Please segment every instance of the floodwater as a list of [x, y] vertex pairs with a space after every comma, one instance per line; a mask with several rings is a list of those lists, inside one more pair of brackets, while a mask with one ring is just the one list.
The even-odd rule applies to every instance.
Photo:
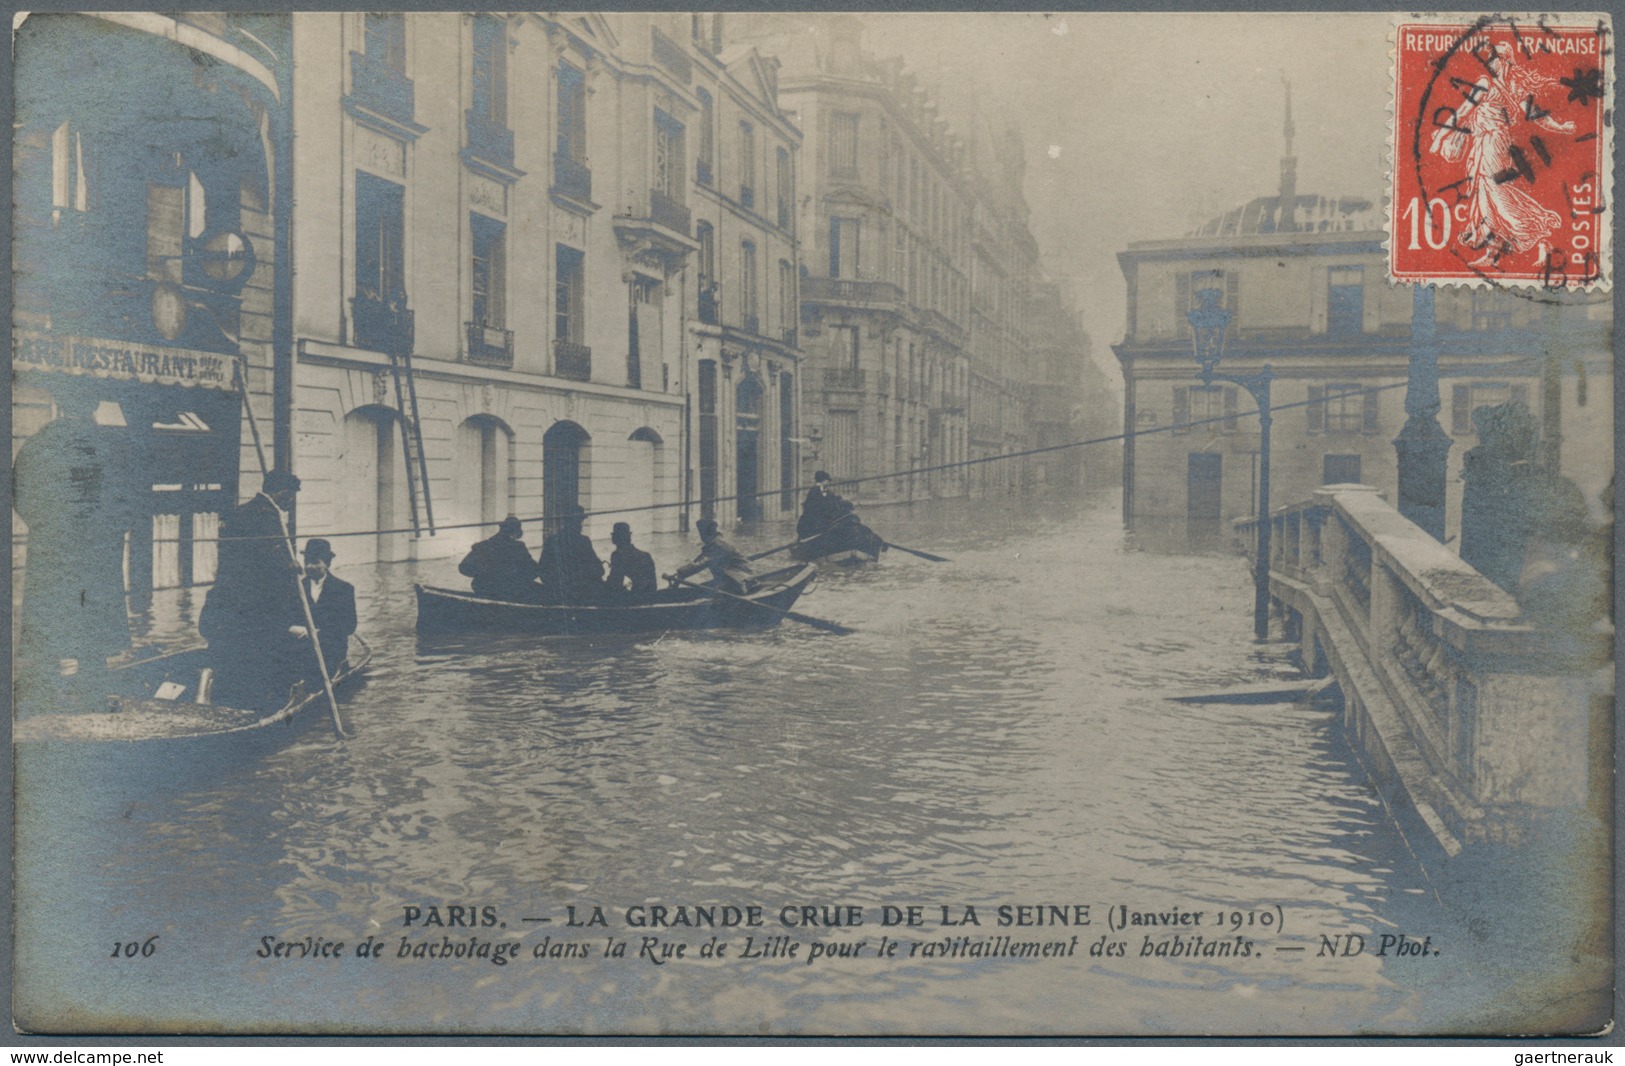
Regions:
[[[20, 819], [17, 1013], [24, 1023], [57, 1030], [800, 1034], [1339, 1034], [1497, 1029], [1515, 984], [1505, 950], [1442, 896], [1342, 741], [1333, 707], [1170, 702], [1168, 698], [1295, 676], [1282, 646], [1252, 643], [1250, 576], [1241, 558], [1152, 556], [1125, 545], [1114, 497], [1086, 501], [954, 501], [866, 515], [891, 541], [952, 557], [939, 565], [892, 550], [876, 568], [824, 574], [797, 609], [858, 629], [844, 638], [790, 622], [760, 633], [420, 643], [413, 632], [412, 582], [457, 583], [454, 560], [345, 571], [360, 591], [363, 631], [378, 651], [371, 677], [346, 707], [356, 735], [340, 742], [320, 722], [278, 752], [195, 786], [88, 808], [81, 782], [34, 783]], [[719, 927], [633, 925], [657, 907], [695, 924], [706, 907]], [[693, 550], [675, 535], [648, 543], [663, 571]], [[1403, 936], [1427, 951], [1378, 956], [1379, 938]], [[774, 528], [739, 543], [767, 547], [786, 537]], [[370, 936], [382, 957], [356, 957]]]

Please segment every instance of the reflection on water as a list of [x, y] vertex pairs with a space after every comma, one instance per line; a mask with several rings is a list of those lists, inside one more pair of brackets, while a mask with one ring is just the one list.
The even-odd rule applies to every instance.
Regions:
[[[1423, 975], [1382, 958], [1318, 958], [1319, 935], [1408, 930], [1450, 938], [1450, 920], [1336, 737], [1331, 712], [1306, 707], [1168, 703], [1166, 696], [1287, 675], [1279, 650], [1252, 645], [1248, 571], [1234, 556], [1171, 558], [1124, 551], [1114, 503], [1033, 505], [1017, 524], [996, 504], [952, 504], [870, 516], [892, 540], [952, 557], [938, 566], [893, 552], [876, 568], [825, 575], [798, 608], [859, 629], [845, 639], [789, 623], [767, 632], [606, 639], [506, 638], [418, 641], [413, 632], [411, 582], [452, 583], [453, 561], [342, 574], [356, 583], [376, 665], [349, 708], [358, 735], [340, 744], [318, 726], [278, 753], [190, 792], [148, 795], [70, 827], [23, 821], [20, 1003], [50, 1013], [76, 1003], [99, 1013], [222, 1028], [521, 1031], [1222, 1033], [1404, 1031], [1474, 1019], [1492, 996], [1463, 969]], [[646, 903], [764, 905], [770, 924], [753, 932], [869, 943], [858, 959], [607, 960], [530, 957], [546, 937], [592, 944], [626, 935], [624, 908]], [[1091, 926], [1041, 934], [1080, 937], [1076, 955], [1064, 959], [874, 959], [878, 939], [993, 938], [997, 906], [1091, 904]], [[1119, 905], [1144, 911], [1274, 911], [1285, 920], [1246, 957], [1139, 958], [1144, 931], [1111, 932], [1105, 911]], [[494, 906], [505, 927], [450, 930], [454, 937], [523, 944], [521, 961], [395, 959], [405, 907]], [[385, 941], [390, 958], [312, 961], [256, 958], [263, 936]], [[809, 932], [776, 925], [784, 905], [862, 905], [864, 928]], [[144, 964], [108, 961], [113, 942], [158, 932], [160, 951]], [[913, 932], [878, 925], [883, 905], [922, 905], [929, 923]], [[563, 907], [607, 913], [609, 929], [564, 929]], [[977, 908], [984, 925], [943, 929], [941, 906]], [[648, 544], [663, 565], [692, 551], [675, 536]], [[1088, 956], [1100, 936], [1128, 944], [1125, 957]]]

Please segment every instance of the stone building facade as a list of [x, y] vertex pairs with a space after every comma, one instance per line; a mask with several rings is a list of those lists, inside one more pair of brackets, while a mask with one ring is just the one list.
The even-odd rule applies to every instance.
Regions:
[[[1298, 194], [1289, 138], [1279, 193], [1254, 200], [1177, 239], [1135, 242], [1118, 256], [1127, 285], [1127, 331], [1114, 350], [1125, 379], [1124, 425], [1140, 432], [1126, 443], [1123, 478], [1125, 520], [1142, 546], [1172, 550], [1230, 544], [1230, 523], [1258, 512], [1260, 428], [1251, 396], [1231, 383], [1202, 386], [1187, 316], [1208, 289], [1231, 315], [1220, 371], [1242, 375], [1274, 370], [1271, 504], [1301, 502], [1322, 484], [1364, 483], [1397, 501], [1398, 467], [1394, 442], [1404, 424], [1415, 292], [1386, 282], [1381, 200]], [[1463, 454], [1477, 443], [1473, 410], [1511, 401], [1524, 402], [1540, 421], [1546, 448], [1584, 492], [1596, 518], [1603, 516], [1602, 493], [1612, 479], [1610, 308], [1490, 288], [1450, 287], [1432, 294], [1440, 385], [1440, 425], [1452, 440], [1446, 475], [1446, 543], [1460, 536]]]

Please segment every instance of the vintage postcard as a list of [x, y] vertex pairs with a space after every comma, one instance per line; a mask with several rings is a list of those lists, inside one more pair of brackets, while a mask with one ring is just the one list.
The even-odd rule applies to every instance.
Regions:
[[38, 13], [14, 23], [12, 483], [15, 1038], [176, 1035], [1595, 1037], [1613, 1027], [1613, 21], [1605, 14], [474, 11]]

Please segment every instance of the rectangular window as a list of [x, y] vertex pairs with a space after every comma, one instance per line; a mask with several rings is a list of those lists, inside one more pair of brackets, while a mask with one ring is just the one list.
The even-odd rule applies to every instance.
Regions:
[[1359, 335], [1363, 330], [1363, 267], [1333, 267], [1328, 272], [1328, 334], [1335, 337]]
[[854, 113], [832, 112], [830, 118], [830, 171], [833, 176], [856, 177], [858, 172], [859, 129], [859, 115]]
[[405, 291], [404, 260], [404, 187], [362, 172], [356, 174], [356, 194], [355, 295], [359, 298], [389, 304], [398, 300], [404, 303]]
[[[1326, 433], [1359, 433], [1365, 431], [1367, 394], [1357, 383], [1328, 383], [1324, 388], [1324, 409], [1323, 428]], [[1370, 393], [1371, 398], [1375, 398], [1376, 393]]]
[[839, 370], [855, 372], [860, 369], [859, 326], [837, 326], [831, 328], [832, 346], [832, 361], [835, 368]]
[[832, 216], [830, 220], [829, 241], [829, 276], [835, 278], [858, 278], [860, 243], [860, 220]]
[[1473, 413], [1484, 408], [1494, 407], [1509, 403], [1521, 403], [1527, 408], [1529, 401], [1529, 387], [1525, 384], [1494, 381], [1468, 383], [1452, 385], [1451, 424], [1452, 433], [1459, 435], [1476, 434], [1477, 428], [1472, 419]]
[[660, 365], [663, 351], [662, 303], [658, 283], [638, 277], [630, 285], [630, 308], [627, 383], [630, 388], [642, 388], [643, 366], [646, 362], [651, 366]]
[[560, 64], [557, 76], [558, 95], [557, 106], [557, 138], [556, 151], [558, 155], [576, 162], [586, 162], [586, 122], [584, 73], [567, 64]]
[[753, 125], [748, 122], [740, 122], [739, 139], [740, 203], [747, 208], [754, 208], [754, 191], [756, 184], [756, 150]]
[[788, 260], [779, 260], [779, 289], [778, 296], [780, 325], [785, 342], [792, 345], [796, 344], [796, 334], [799, 324], [799, 314], [796, 296], [796, 279], [794, 266]]
[[757, 252], [754, 243], [746, 241], [741, 243], [741, 262], [740, 276], [742, 324], [747, 332], [760, 333], [758, 293]]
[[1471, 317], [1472, 329], [1479, 330], [1503, 329], [1512, 327], [1512, 310], [1511, 297], [1498, 289], [1472, 289]]
[[1341, 484], [1358, 484], [1361, 480], [1361, 456], [1357, 454], [1325, 454], [1323, 458], [1323, 469], [1322, 484], [1328, 485]]
[[684, 199], [682, 192], [685, 185], [684, 146], [684, 126], [657, 108], [654, 122], [655, 190], [679, 205]]
[[776, 150], [776, 176], [777, 224], [782, 229], [789, 230], [794, 194], [789, 153], [785, 148], [781, 147]]
[[573, 344], [581, 344], [585, 335], [583, 302], [584, 294], [584, 253], [563, 245], [556, 245], [555, 291], [555, 340]]
[[702, 518], [714, 518], [717, 487], [718, 444], [717, 389], [717, 366], [715, 360], [701, 359], [698, 368], [698, 413], [699, 485]]
[[85, 158], [82, 134], [65, 121], [52, 134], [52, 223], [59, 222], [64, 211], [87, 211], [88, 197], [85, 176]]
[[699, 89], [698, 94], [700, 105], [700, 125], [697, 151], [696, 180], [702, 184], [710, 184], [713, 179], [715, 126], [714, 104], [712, 96], [705, 89]]
[[493, 125], [503, 127], [507, 126], [507, 41], [506, 26], [503, 20], [489, 16], [479, 16], [474, 19], [473, 36], [472, 88], [472, 109], [476, 117], [484, 119]]
[[506, 262], [505, 224], [478, 214], [471, 214], [472, 246], [471, 276], [472, 282], [472, 321], [478, 325], [499, 329], [505, 326]]
[[406, 74], [406, 40], [404, 15], [397, 13], [369, 13], [364, 14], [364, 53], [368, 59], [400, 74]]

